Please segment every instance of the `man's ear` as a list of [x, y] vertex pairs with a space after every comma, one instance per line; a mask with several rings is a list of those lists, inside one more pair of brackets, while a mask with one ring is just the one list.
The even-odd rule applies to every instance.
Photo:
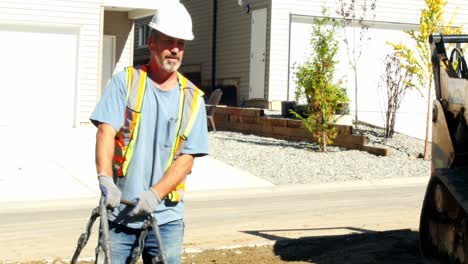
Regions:
[[155, 44], [152, 38], [150, 37], [152, 36], [148, 36], [147, 42], [148, 46], [154, 45]]

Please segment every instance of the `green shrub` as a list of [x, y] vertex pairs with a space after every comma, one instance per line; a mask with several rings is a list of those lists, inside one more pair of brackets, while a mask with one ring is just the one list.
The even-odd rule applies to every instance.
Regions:
[[338, 42], [336, 38], [337, 23], [331, 20], [326, 14], [327, 10], [323, 7], [322, 11], [323, 17], [314, 19], [311, 41], [312, 52], [307, 61], [300, 65], [296, 74], [296, 102], [305, 101], [306, 105], [304, 115], [292, 111], [296, 117], [303, 120], [306, 127], [317, 141], [321, 150], [326, 152], [326, 146], [332, 143], [337, 134], [335, 126], [336, 120], [334, 116], [335, 111], [341, 104], [349, 101], [346, 93], [346, 89], [341, 86], [341, 82], [334, 81], [335, 68], [337, 61], [335, 60], [338, 50]]

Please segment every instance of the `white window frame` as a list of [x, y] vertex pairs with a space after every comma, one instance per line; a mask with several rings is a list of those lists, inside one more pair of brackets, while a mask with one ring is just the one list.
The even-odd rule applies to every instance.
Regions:
[[138, 28], [138, 40], [137, 47], [139, 48], [143, 48], [147, 47], [147, 41], [149, 34], [149, 26], [147, 25], [140, 25]]

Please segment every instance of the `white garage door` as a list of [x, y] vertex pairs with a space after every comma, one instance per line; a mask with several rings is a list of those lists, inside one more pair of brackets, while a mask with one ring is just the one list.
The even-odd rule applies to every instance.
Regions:
[[[358, 66], [358, 116], [359, 120], [380, 126], [384, 125], [386, 94], [385, 87], [379, 88], [379, 83], [384, 70], [383, 59], [391, 50], [390, 46], [386, 44], [387, 40], [398, 44], [401, 41], [408, 45], [412, 45], [408, 35], [402, 31], [403, 25], [386, 25], [382, 24], [369, 29], [367, 36], [371, 38], [363, 50]], [[397, 115], [396, 131], [420, 138], [424, 138], [425, 134], [425, 125], [427, 109], [427, 101], [418, 91], [408, 92], [403, 102]], [[310, 41], [312, 19], [308, 17], [293, 17], [291, 24], [290, 69], [289, 86], [289, 99], [294, 101], [294, 93], [296, 88], [294, 76], [298, 65], [304, 62], [311, 52]], [[354, 111], [354, 100], [355, 96], [354, 89], [354, 73], [351, 68], [343, 39], [343, 31], [339, 29], [340, 50], [337, 58], [339, 62], [336, 68], [336, 79], [342, 79], [346, 87], [348, 87], [348, 95], [351, 99], [350, 108]], [[347, 32], [349, 40], [352, 40], [353, 32], [351, 28]], [[428, 93], [426, 89], [424, 93]]]
[[78, 35], [76, 30], [71, 29], [6, 25], [0, 25], [0, 73], [1, 77], [0, 92], [2, 99], [0, 105], [0, 127], [68, 127], [74, 127], [77, 54], [77, 45]]

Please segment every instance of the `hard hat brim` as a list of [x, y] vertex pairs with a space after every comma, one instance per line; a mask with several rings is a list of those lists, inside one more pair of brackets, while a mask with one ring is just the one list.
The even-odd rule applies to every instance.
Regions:
[[175, 34], [169, 30], [166, 29], [160, 25], [158, 25], [152, 22], [151, 22], [147, 25], [150, 27], [168, 36], [180, 39], [187, 40], [193, 40], [194, 38], [194, 37], [193, 33], [181, 34]]

